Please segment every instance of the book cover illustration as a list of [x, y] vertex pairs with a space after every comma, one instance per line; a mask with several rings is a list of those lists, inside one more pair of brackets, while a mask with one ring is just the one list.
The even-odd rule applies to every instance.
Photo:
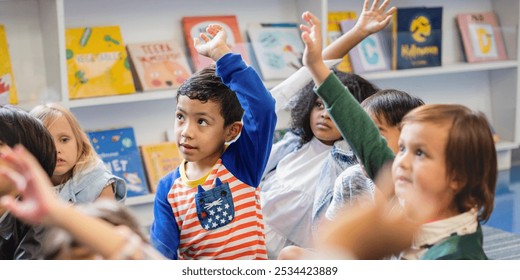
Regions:
[[134, 79], [137, 89], [141, 91], [168, 89], [178, 88], [192, 73], [185, 55], [179, 44], [173, 40], [161, 41], [141, 43], [127, 44], [127, 48], [133, 71]]
[[[352, 66], [355, 73], [360, 73], [376, 71], [389, 70], [391, 69], [390, 54], [390, 50], [384, 37], [384, 29], [367, 37], [352, 49], [349, 53]], [[356, 20], [346, 20], [340, 22], [343, 32], [346, 32], [354, 27]]]
[[293, 23], [283, 23], [275, 24], [264, 23], [249, 26], [247, 32], [255, 56], [255, 60], [262, 76], [263, 80], [268, 80], [285, 79], [295, 72], [303, 66], [301, 59], [304, 51], [304, 46], [301, 40], [298, 25]]
[[135, 89], [129, 62], [119, 26], [101, 26], [98, 27], [67, 28], [65, 33], [66, 39], [66, 52], [68, 75], [69, 98], [73, 99], [124, 94], [134, 93]]
[[155, 193], [159, 180], [170, 172], [176, 169], [183, 159], [180, 155], [177, 145], [173, 142], [163, 142], [163, 143], [144, 145], [140, 146], [141, 153], [146, 173], [150, 190], [151, 193]]
[[[356, 20], [357, 16], [355, 11], [330, 11], [327, 15], [327, 45], [328, 45], [340, 37], [345, 31], [342, 30], [340, 25], [341, 21], [348, 20]], [[343, 58], [341, 62], [336, 66], [337, 70], [347, 73], [352, 73], [353, 71], [349, 55], [347, 53]]]
[[8, 46], [7, 37], [4, 26], [0, 24], [0, 105], [5, 104], [17, 104], [18, 102], [17, 93], [14, 81], [14, 76], [12, 70], [11, 60], [10, 58]]
[[463, 45], [466, 61], [471, 63], [473, 62], [494, 61], [507, 59], [507, 56], [500, 26], [496, 14], [490, 11], [491, 12], [475, 13], [468, 13], [458, 14], [456, 18]]
[[129, 197], [148, 194], [148, 188], [139, 149], [136, 143], [134, 132], [132, 127], [93, 131], [86, 132], [94, 148], [107, 167], [113, 174], [122, 178], [126, 181], [127, 187], [127, 196]]
[[423, 67], [440, 66], [442, 62], [441, 60], [442, 54], [442, 7], [411, 7], [409, 8], [398, 8], [394, 16], [393, 21], [392, 38], [393, 42], [392, 51], [392, 69], [405, 69]]
[[205, 33], [206, 27], [210, 24], [218, 24], [222, 26], [226, 32], [227, 38], [227, 43], [233, 52], [241, 54], [245, 62], [249, 64], [250, 62], [246, 47], [242, 37], [236, 16], [232, 15], [225, 15], [221, 16], [198, 16], [182, 17], [182, 23], [186, 45], [187, 45], [194, 69], [194, 71], [198, 71], [213, 63], [213, 60], [198, 53], [194, 46], [193, 39], [195, 37], [200, 37], [200, 33]]

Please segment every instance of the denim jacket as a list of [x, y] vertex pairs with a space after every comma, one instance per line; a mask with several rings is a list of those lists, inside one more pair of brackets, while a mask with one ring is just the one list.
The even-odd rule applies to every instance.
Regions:
[[81, 171], [66, 182], [60, 186], [59, 196], [65, 201], [67, 201], [73, 204], [93, 202], [98, 198], [106, 185], [112, 183], [114, 186], [115, 200], [123, 202], [126, 198], [127, 187], [124, 180], [112, 174], [106, 167], [102, 161], [99, 158], [94, 166]]
[[[320, 177], [315, 186], [308, 186], [315, 189], [314, 201], [311, 209], [312, 209], [312, 231], [315, 235], [316, 226], [325, 213], [332, 200], [335, 180], [341, 173], [345, 169], [358, 163], [357, 159], [353, 152], [345, 140], [341, 140], [335, 142], [326, 160], [320, 173]], [[300, 137], [288, 131], [282, 139], [273, 146], [262, 181], [265, 184], [261, 185], [261, 193], [269, 192], [272, 187], [271, 183], [276, 183], [276, 180], [271, 180], [270, 176], [275, 176], [276, 168], [279, 162], [288, 155], [299, 149], [299, 145]], [[302, 239], [292, 236], [286, 236], [286, 238], [296, 241]], [[295, 245], [302, 245], [297, 243]]]

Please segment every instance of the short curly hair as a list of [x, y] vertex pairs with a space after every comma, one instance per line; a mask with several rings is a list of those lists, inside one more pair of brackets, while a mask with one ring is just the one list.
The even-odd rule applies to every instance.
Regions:
[[179, 87], [176, 100], [178, 103], [179, 96], [186, 96], [192, 100], [196, 99], [204, 103], [211, 101], [218, 103], [220, 106], [220, 112], [224, 120], [224, 127], [237, 121], [241, 121], [244, 113], [244, 111], [237, 97], [235, 92], [228, 87], [222, 82], [221, 78], [217, 76], [215, 63], [194, 74]]
[[[315, 103], [318, 98], [313, 89], [315, 85], [313, 81], [311, 81], [300, 90], [297, 93], [291, 109], [291, 115], [290, 130], [300, 137], [300, 146], [301, 146], [310, 141], [314, 136], [310, 124], [310, 116]], [[350, 92], [356, 99], [360, 103], [380, 89], [378, 87], [367, 80], [356, 74], [342, 72], [333, 67], [332, 71], [349, 90]]]

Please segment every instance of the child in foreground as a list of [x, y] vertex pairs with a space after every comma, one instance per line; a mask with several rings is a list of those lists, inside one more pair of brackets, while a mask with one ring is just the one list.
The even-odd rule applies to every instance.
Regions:
[[270, 153], [276, 122], [275, 101], [254, 69], [246, 65], [239, 54], [233, 54], [226, 42], [226, 32], [220, 25], [210, 24], [200, 38], [193, 39], [198, 53], [216, 60], [216, 67], [205, 68], [191, 77], [178, 89], [175, 126], [175, 141], [184, 160], [179, 167], [162, 178], [158, 185], [154, 205], [154, 221], [151, 228], [151, 242], [162, 254], [171, 259], [267, 259], [264, 232], [264, 226], [259, 197], [258, 187]]
[[[398, 145], [398, 153], [394, 155], [370, 118], [326, 66], [322, 60], [321, 50], [322, 46], [321, 25], [319, 19], [309, 12], [305, 12], [302, 16], [306, 24], [301, 26], [303, 40], [306, 46], [303, 61], [310, 71], [317, 86], [316, 92], [324, 101], [328, 110], [341, 132], [361, 161], [370, 177], [374, 178], [385, 162], [393, 160], [391, 173], [396, 195], [405, 214], [411, 219], [418, 219], [420, 210], [425, 204], [433, 208], [427, 223], [423, 224], [415, 237], [412, 246], [398, 256], [402, 259], [487, 259], [482, 246], [482, 232], [480, 223], [487, 221], [492, 211], [497, 175], [497, 165], [496, 152], [492, 134], [486, 119], [482, 113], [473, 111], [462, 105], [447, 105], [439, 104], [425, 105], [413, 110], [403, 118]], [[406, 199], [412, 191], [416, 200]]]

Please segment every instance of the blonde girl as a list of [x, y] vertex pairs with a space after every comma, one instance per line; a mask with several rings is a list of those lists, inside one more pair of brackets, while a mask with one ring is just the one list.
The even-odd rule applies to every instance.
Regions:
[[93, 148], [87, 136], [83, 131], [74, 115], [68, 110], [56, 103], [51, 103], [44, 105], [39, 105], [29, 113], [42, 121], [53, 137], [57, 152], [57, 164], [51, 179], [52, 183], [56, 186], [61, 198], [73, 204], [91, 202], [101, 197], [122, 200], [126, 199], [126, 185], [124, 180], [114, 175], [108, 170], [103, 162]]

